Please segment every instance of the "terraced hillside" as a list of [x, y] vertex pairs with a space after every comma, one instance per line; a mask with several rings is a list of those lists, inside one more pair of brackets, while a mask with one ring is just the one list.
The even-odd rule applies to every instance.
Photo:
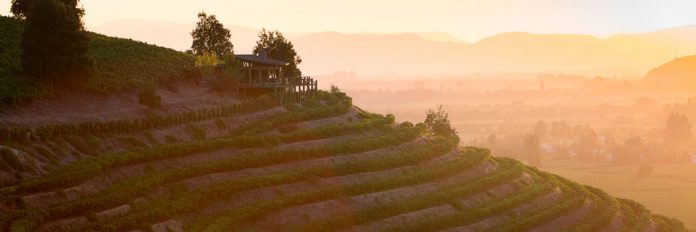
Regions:
[[[94, 74], [83, 84], [85, 89], [97, 92], [110, 93], [116, 93], [146, 87], [156, 83], [166, 83], [183, 79], [190, 75], [195, 62], [193, 56], [182, 52], [129, 39], [117, 38], [89, 32], [88, 36], [90, 40], [90, 49], [89, 56], [95, 60]], [[37, 84], [19, 77], [21, 69], [21, 40], [24, 27], [23, 22], [15, 18], [0, 15], [0, 105], [14, 103], [21, 100], [32, 99], [40, 96], [43, 90]]]
[[296, 104], [279, 104], [269, 97], [247, 100], [237, 104], [170, 115], [117, 121], [52, 125], [35, 128], [6, 129], [1, 132], [4, 139], [12, 142], [2, 148], [1, 166], [5, 181], [1, 189], [0, 228], [11, 231], [441, 231], [684, 231], [682, 222], [655, 215], [635, 201], [614, 198], [601, 191], [524, 165], [512, 159], [492, 157], [487, 150], [459, 146], [456, 136], [445, 137], [431, 132], [424, 124], [396, 123], [393, 116], [367, 113], [354, 106], [345, 94], [335, 91], [318, 93], [315, 99]]

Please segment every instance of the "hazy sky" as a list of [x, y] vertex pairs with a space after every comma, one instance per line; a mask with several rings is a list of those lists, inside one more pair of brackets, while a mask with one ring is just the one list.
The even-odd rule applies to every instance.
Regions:
[[[578, 33], [604, 36], [615, 33], [644, 32], [696, 23], [696, 0], [430, 0], [426, 1], [400, 0], [361, 0], [341, 1], [319, 0], [275, 0], [253, 1], [201, 0], [82, 0], [87, 13], [85, 18], [87, 27], [95, 27], [108, 22], [121, 19], [140, 19], [158, 21], [194, 22], [197, 11], [203, 10], [216, 15], [225, 23], [257, 28], [263, 27], [296, 32], [334, 31], [343, 32], [420, 32], [441, 31], [448, 32], [466, 41], [472, 41], [501, 32], [520, 31], [539, 33]], [[10, 0], [0, 0], [0, 12], [5, 15], [9, 14]]]

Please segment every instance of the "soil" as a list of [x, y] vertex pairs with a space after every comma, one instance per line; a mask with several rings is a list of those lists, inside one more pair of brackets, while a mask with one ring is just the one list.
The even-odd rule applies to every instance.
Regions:
[[78, 92], [61, 92], [56, 94], [57, 96], [40, 99], [26, 104], [0, 110], [0, 125], [28, 125], [32, 126], [51, 123], [67, 123], [94, 120], [109, 120], [140, 117], [150, 115], [164, 114], [225, 104], [232, 104], [240, 101], [234, 96], [228, 96], [212, 92], [206, 87], [198, 86], [183, 82], [174, 84], [174, 88], [161, 88], [156, 91], [161, 97], [162, 109], [152, 110], [138, 103], [138, 91], [135, 90], [123, 93], [106, 95], [106, 94]]

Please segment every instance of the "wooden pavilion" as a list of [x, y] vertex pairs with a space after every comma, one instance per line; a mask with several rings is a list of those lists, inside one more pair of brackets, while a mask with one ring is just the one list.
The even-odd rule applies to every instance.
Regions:
[[289, 63], [287, 62], [270, 58], [263, 54], [259, 55], [249, 54], [236, 54], [236, 59], [240, 61], [242, 65], [241, 75], [238, 79], [239, 83], [239, 90], [244, 93], [274, 93], [283, 95], [298, 96], [302, 98], [317, 91], [318, 84], [317, 81], [309, 77], [301, 77], [285, 76], [283, 70]]

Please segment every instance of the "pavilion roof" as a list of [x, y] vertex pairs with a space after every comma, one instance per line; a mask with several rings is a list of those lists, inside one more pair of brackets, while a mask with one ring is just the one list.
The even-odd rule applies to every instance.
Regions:
[[290, 64], [287, 62], [270, 58], [266, 56], [251, 54], [235, 54], [236, 58], [242, 61], [267, 65], [274, 66], [284, 66]]

